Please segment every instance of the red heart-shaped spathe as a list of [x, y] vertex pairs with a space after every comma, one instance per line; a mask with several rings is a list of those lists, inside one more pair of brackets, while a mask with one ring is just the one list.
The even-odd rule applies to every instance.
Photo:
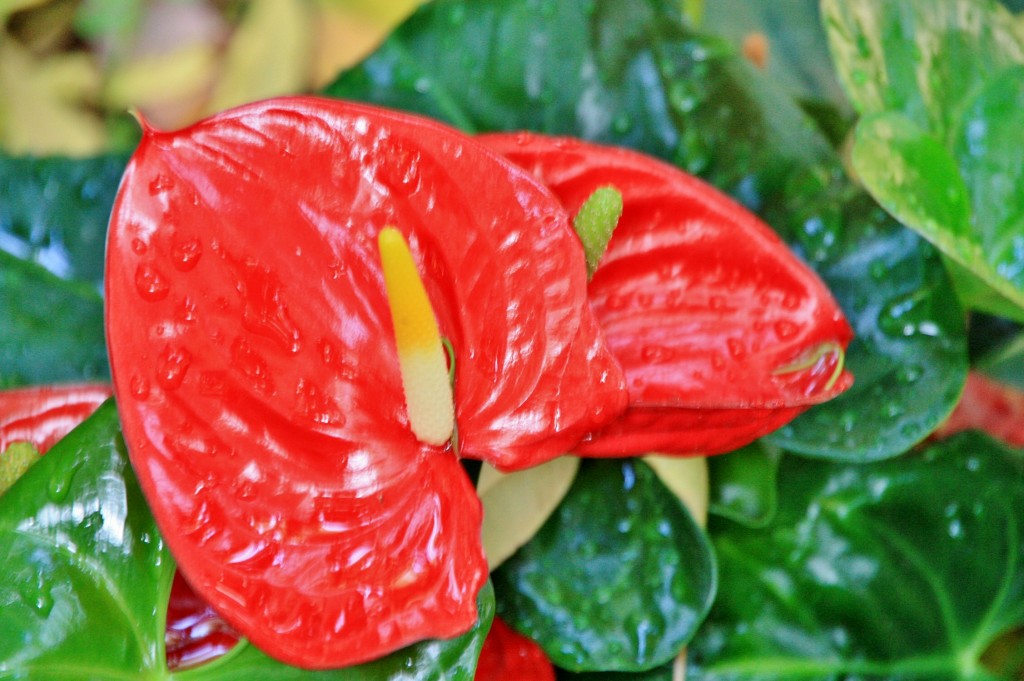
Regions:
[[487, 576], [479, 539], [480, 503], [450, 449], [422, 445], [409, 429], [376, 243], [379, 230], [390, 224], [404, 232], [444, 334], [454, 346], [456, 411], [461, 452], [510, 468], [530, 465], [560, 454], [621, 411], [626, 403], [620, 369], [607, 350], [587, 304], [582, 253], [558, 201], [531, 177], [469, 138], [433, 122], [372, 107], [312, 98], [288, 98], [241, 107], [172, 134], [147, 129], [123, 179], [111, 222], [107, 266], [107, 339], [125, 435], [142, 486], [178, 563], [195, 590], [259, 647], [282, 660], [309, 667], [336, 667], [368, 660], [422, 638], [452, 636], [468, 629], [476, 619], [476, 593]]
[[545, 182], [573, 215], [597, 187], [612, 185], [623, 194], [622, 216], [589, 287], [590, 299], [610, 345], [625, 370], [631, 405], [624, 415], [576, 448], [585, 455], [631, 455], [649, 451], [705, 455], [730, 451], [783, 425], [811, 405], [829, 399], [849, 387], [853, 378], [839, 364], [853, 333], [837, 304], [820, 279], [760, 220], [713, 187], [671, 166], [637, 152], [569, 139], [519, 133], [484, 135], [480, 139]]

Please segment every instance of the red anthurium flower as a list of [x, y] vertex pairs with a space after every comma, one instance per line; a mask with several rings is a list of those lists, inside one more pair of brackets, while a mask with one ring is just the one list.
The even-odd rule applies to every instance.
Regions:
[[97, 409], [101, 403], [112, 395], [111, 386], [103, 384], [83, 383], [24, 387], [0, 391], [0, 454], [15, 442], [26, 442], [32, 445], [40, 454], [44, 453]]
[[589, 287], [590, 299], [613, 351], [625, 369], [630, 406], [623, 417], [597, 432], [575, 451], [588, 455], [628, 455], [647, 451], [705, 455], [730, 451], [786, 423], [811, 405], [831, 398], [851, 385], [852, 377], [841, 366], [852, 331], [832, 296], [814, 273], [800, 262], [767, 226], [722, 193], [671, 166], [635, 152], [571, 140], [524, 134], [497, 134], [480, 139], [539, 177], [573, 214], [598, 187], [612, 185], [622, 193], [622, 216]]
[[[476, 594], [488, 575], [480, 544], [480, 504], [450, 444], [422, 435], [410, 413], [453, 413], [458, 454], [486, 459], [503, 469], [528, 466], [561, 454], [626, 407], [622, 375], [588, 307], [582, 251], [559, 201], [529, 175], [472, 139], [430, 121], [373, 107], [312, 98], [287, 98], [248, 105], [170, 134], [147, 128], [126, 171], [111, 219], [107, 261], [107, 336], [124, 434], [144, 491], [180, 568], [196, 591], [253, 643], [280, 660], [307, 667], [339, 667], [368, 660], [420, 639], [458, 635], [476, 622]], [[403, 372], [416, 364], [421, 339], [436, 370], [438, 337], [451, 344], [454, 392]], [[413, 393], [455, 402], [449, 409], [406, 405]], [[383, 258], [393, 269], [385, 287]]]
[[507, 625], [502, 619], [495, 617], [481, 652], [474, 681], [555, 681], [554, 668], [541, 648], [536, 642], [520, 634]]

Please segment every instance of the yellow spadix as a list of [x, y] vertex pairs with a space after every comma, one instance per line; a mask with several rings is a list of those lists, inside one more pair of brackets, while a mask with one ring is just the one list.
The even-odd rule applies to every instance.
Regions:
[[432, 445], [443, 445], [451, 439], [455, 425], [453, 393], [445, 353], [435, 315], [407, 243], [401, 233], [395, 227], [386, 227], [379, 233], [378, 242], [388, 300], [393, 323], [407, 411], [412, 431], [421, 442]]

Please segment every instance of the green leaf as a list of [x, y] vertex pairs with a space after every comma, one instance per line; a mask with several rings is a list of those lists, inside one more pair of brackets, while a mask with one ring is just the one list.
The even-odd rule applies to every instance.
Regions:
[[[835, 170], [841, 165], [829, 143], [779, 84], [757, 72], [725, 41], [697, 35], [686, 29], [674, 3], [650, 1], [625, 4], [609, 0], [528, 2], [524, 0], [437, 0], [422, 8], [361, 65], [341, 75], [326, 91], [329, 95], [364, 100], [438, 116], [469, 131], [524, 129], [581, 137], [642, 150], [700, 175], [761, 215], [824, 277], [856, 330], [878, 338], [878, 307], [865, 304], [878, 290], [870, 269], [878, 260], [864, 255], [895, 243], [900, 249], [900, 273], [889, 294], [907, 293], [915, 282], [929, 282], [918, 309], [939, 308], [953, 296], [939, 260], [924, 242], [899, 236], [903, 229], [878, 217], [879, 210]], [[935, 336], [894, 334], [876, 342], [856, 342], [846, 356], [859, 391], [840, 410], [859, 427], [856, 438], [824, 425], [840, 416], [834, 407], [814, 407], [779, 444], [813, 455], [871, 459], [897, 455], [925, 436], [952, 407], [966, 374], [963, 321], [953, 319], [955, 306], [941, 315]], [[884, 382], [898, 375], [914, 376], [913, 385], [889, 395]], [[901, 419], [881, 418], [895, 409]]]
[[867, 465], [847, 465], [784, 459], [780, 471], [779, 510], [773, 522], [761, 531], [726, 522], [712, 533], [722, 569], [720, 595], [705, 626], [691, 646], [690, 681], [798, 681], [802, 679], [942, 680], [995, 678], [981, 671], [979, 659], [991, 641], [1024, 621], [1024, 456], [979, 433], [967, 433], [935, 445], [919, 456]]
[[57, 444], [0, 498], [0, 573], [4, 574], [0, 591], [0, 678], [61, 679], [126, 679], [163, 666], [164, 619], [174, 566], [132, 473], [121, 437], [115, 407], [109, 401], [82, 425]]
[[780, 508], [774, 522], [762, 531], [724, 523], [713, 534], [721, 568], [720, 596], [691, 649], [689, 681], [785, 681], [843, 679], [946, 681], [995, 679], [978, 664], [984, 651], [1000, 634], [1024, 622], [1024, 455], [978, 433], [967, 433], [908, 458], [857, 466], [786, 458], [780, 472]]
[[775, 514], [777, 503], [777, 472], [782, 451], [759, 441], [724, 456], [709, 457], [708, 461], [710, 476], [710, 512], [750, 527], [763, 527], [771, 521]]
[[122, 154], [81, 159], [14, 157], [0, 155], [0, 249], [22, 259], [36, 262], [61, 278], [91, 282], [99, 290], [102, 284], [106, 230], [113, 202], [127, 159]]
[[1024, 63], [1024, 28], [1010, 13], [991, 0], [862, 0], [858, 2], [839, 0], [822, 0], [822, 10], [834, 61], [841, 81], [856, 108], [863, 114], [899, 112], [944, 143], [957, 124], [958, 112], [986, 78], [1011, 65]]
[[5, 320], [0, 330], [0, 387], [68, 381], [101, 379], [109, 375], [104, 334], [102, 301], [98, 292], [88, 283], [62, 280], [36, 264], [24, 261], [0, 251], [0, 319]]
[[865, 117], [857, 127], [852, 163], [868, 189], [891, 213], [933, 243], [958, 266], [952, 268], [959, 294], [967, 306], [1024, 321], [1024, 201], [1017, 190], [1024, 175], [1024, 154], [1018, 138], [1024, 117], [1024, 24], [992, 0], [908, 0], [898, 3], [869, 0], [855, 4], [826, 0], [823, 4], [833, 54], [848, 93]]
[[649, 467], [637, 460], [584, 460], [577, 478], [561, 506], [530, 542], [514, 555], [493, 575], [501, 618], [540, 644], [555, 665], [574, 671], [642, 671], [671, 661], [692, 637], [710, 605], [715, 589], [715, 562], [706, 538], [675, 496], [662, 485]]
[[103, 330], [101, 290], [107, 220], [127, 158], [117, 155], [80, 159], [12, 157], [0, 155], [0, 315], [6, 322], [0, 326], [0, 386], [7, 387], [28, 384], [106, 378], [109, 374]]
[[[981, 221], [985, 214], [991, 215], [995, 211], [971, 212], [974, 199], [952, 155], [933, 137], [900, 114], [886, 113], [865, 117], [857, 126], [852, 161], [866, 187], [890, 213], [905, 224], [912, 226], [952, 260], [983, 281], [1000, 297], [1010, 301], [1018, 309], [1015, 318], [1024, 319], [1024, 236], [1020, 236], [1023, 224], [985, 225]], [[968, 280], [964, 282], [976, 302], [983, 293]], [[1005, 307], [982, 302], [981, 306], [988, 311], [1006, 312]], [[994, 185], [1000, 185], [1000, 178], [990, 178]], [[979, 178], [972, 178], [972, 183], [976, 185]], [[995, 190], [980, 194], [991, 195]], [[1023, 213], [1017, 219], [1024, 221]]]
[[826, 177], [817, 179], [834, 187], [829, 191], [808, 191], [795, 182], [787, 200], [781, 203], [789, 212], [773, 220], [817, 265], [854, 327], [855, 337], [847, 352], [847, 366], [856, 378], [853, 387], [842, 395], [811, 410], [766, 438], [772, 444], [804, 455], [851, 461], [868, 461], [892, 457], [909, 449], [942, 423], [956, 405], [964, 385], [968, 369], [965, 318], [937, 253], [914, 233], [899, 226], [863, 194]]
[[472, 681], [479, 653], [494, 613], [493, 589], [489, 584], [479, 595], [480, 619], [471, 631], [453, 640], [421, 642], [371, 663], [341, 670], [314, 672], [283, 665], [244, 642], [226, 655], [206, 665], [172, 675], [166, 668], [164, 643], [166, 608], [175, 566], [134, 477], [121, 436], [116, 410], [111, 400], [34, 464], [0, 499], [0, 574], [0, 632], [0, 678], [64, 681], [102, 679], [191, 679], [195, 681], [282, 681], [312, 679], [339, 681], [385, 681], [411, 678], [453, 681]]

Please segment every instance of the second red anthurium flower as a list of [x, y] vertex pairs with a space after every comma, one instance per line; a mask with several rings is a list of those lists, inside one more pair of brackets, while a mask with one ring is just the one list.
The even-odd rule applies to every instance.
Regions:
[[[480, 543], [480, 503], [455, 454], [484, 459], [504, 469], [526, 467], [561, 454], [625, 409], [624, 379], [588, 306], [583, 254], [560, 202], [531, 176], [472, 139], [424, 119], [366, 106], [312, 98], [289, 98], [248, 105], [170, 134], [147, 128], [122, 182], [112, 217], [107, 256], [107, 334], [115, 389], [132, 462], [166, 540], [189, 583], [250, 641], [281, 660], [309, 668], [340, 667], [372, 659], [418, 640], [458, 635], [475, 623], [477, 593], [488, 574]], [[405, 399], [417, 381], [402, 375], [411, 353], [396, 346], [395, 333], [405, 313], [385, 277], [381, 257], [384, 242], [406, 244], [440, 338], [450, 346], [454, 375], [452, 391], [419, 391], [452, 401], [453, 424], [428, 437], [412, 423]], [[413, 320], [409, 338], [425, 338]]]
[[812, 405], [829, 399], [850, 387], [853, 378], [842, 366], [852, 331], [836, 301], [816, 274], [795, 256], [769, 227], [717, 189], [667, 164], [637, 152], [570, 139], [523, 133], [485, 135], [480, 139], [539, 177], [574, 215], [597, 188], [612, 186], [622, 194], [621, 217], [589, 286], [590, 297], [609, 344], [625, 370], [630, 407], [619, 419], [591, 435], [576, 451], [590, 456], [620, 456], [652, 452], [708, 455], [731, 451], [781, 426]]

